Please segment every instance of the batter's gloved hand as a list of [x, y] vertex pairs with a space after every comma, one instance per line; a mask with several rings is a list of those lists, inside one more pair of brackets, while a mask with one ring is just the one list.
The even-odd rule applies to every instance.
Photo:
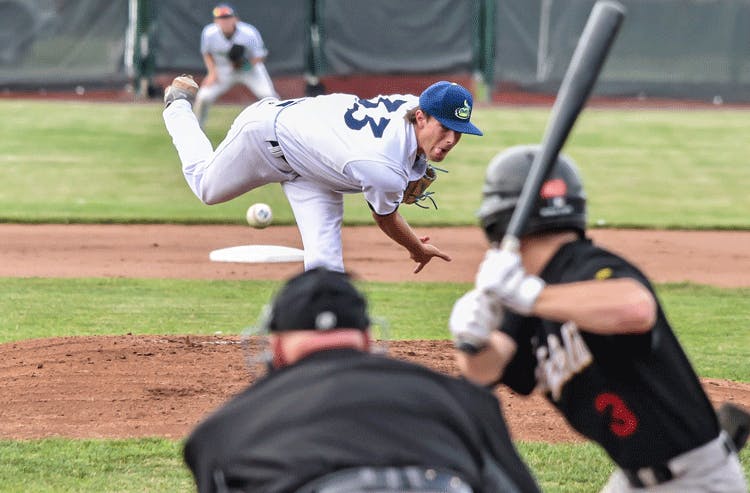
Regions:
[[494, 297], [511, 310], [522, 315], [530, 315], [537, 298], [545, 286], [544, 281], [535, 276], [527, 274], [523, 267], [520, 254], [498, 249], [489, 249], [482, 262], [476, 277], [476, 288]]
[[456, 301], [449, 319], [449, 328], [456, 348], [471, 354], [476, 354], [487, 346], [491, 333], [500, 326], [503, 315], [502, 306], [493, 297], [475, 289], [468, 292]]

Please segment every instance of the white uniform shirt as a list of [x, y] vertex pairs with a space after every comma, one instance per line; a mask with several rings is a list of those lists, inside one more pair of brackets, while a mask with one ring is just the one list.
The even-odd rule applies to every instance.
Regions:
[[343, 193], [362, 193], [376, 214], [385, 215], [394, 212], [401, 202], [404, 190], [409, 182], [422, 176], [427, 164], [423, 156], [417, 156], [417, 143], [413, 125], [404, 119], [406, 112], [419, 105], [417, 96], [399, 94], [380, 96], [366, 100], [347, 94], [333, 94], [294, 101], [279, 113], [276, 123], [277, 139], [290, 166], [299, 174], [314, 180], [332, 190]]
[[212, 55], [216, 64], [217, 71], [229, 71], [233, 70], [233, 66], [227, 55], [232, 45], [237, 44], [245, 46], [248, 59], [252, 60], [253, 58], [266, 57], [268, 53], [261, 36], [258, 30], [254, 26], [238, 20], [235, 31], [231, 38], [227, 38], [216, 24], [210, 24], [204, 27], [201, 36], [201, 52], [203, 55], [208, 54]]

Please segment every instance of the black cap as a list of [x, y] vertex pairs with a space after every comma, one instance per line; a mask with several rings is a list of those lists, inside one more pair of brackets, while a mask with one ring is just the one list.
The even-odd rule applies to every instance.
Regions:
[[319, 267], [305, 272], [290, 279], [274, 299], [268, 324], [268, 332], [279, 332], [295, 330], [328, 330], [345, 328], [367, 330], [370, 324], [366, 301], [353, 285], [348, 274]]

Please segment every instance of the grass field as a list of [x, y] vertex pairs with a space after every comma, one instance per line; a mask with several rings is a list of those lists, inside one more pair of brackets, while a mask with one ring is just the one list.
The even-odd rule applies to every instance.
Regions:
[[[225, 281], [134, 279], [28, 279], [0, 278], [0, 343], [33, 338], [83, 335], [212, 334], [218, 331], [224, 334], [238, 334], [255, 323], [264, 305], [281, 284], [273, 281]], [[750, 382], [750, 360], [747, 356], [750, 342], [750, 289], [725, 289], [685, 284], [659, 285], [659, 295], [678, 336], [702, 376]], [[417, 289], [414, 283], [387, 283], [367, 282], [359, 285], [367, 296], [372, 315], [388, 321], [388, 337], [392, 339], [449, 339], [446, 324], [453, 302], [471, 287], [467, 284], [422, 282]], [[429, 302], [414, 303], [415, 290], [429, 293]]]
[[[180, 464], [180, 443], [157, 439], [129, 440], [83, 440], [75, 441], [55, 439], [25, 442], [0, 441], [0, 456], [10, 458], [0, 462], [0, 492], [30, 491], [47, 493], [88, 492], [187, 492], [193, 488], [189, 473]], [[544, 491], [575, 493], [598, 490], [611, 470], [607, 458], [592, 445], [552, 445], [541, 443], [520, 444], [519, 450], [532, 468], [539, 471], [538, 480]]]
[[[159, 104], [107, 104], [0, 100], [0, 222], [110, 222], [243, 223], [246, 206], [259, 200], [272, 204], [277, 222], [292, 224], [291, 212], [278, 186], [269, 186], [226, 204], [206, 207], [193, 197], [180, 173], [177, 157], [163, 124]], [[746, 190], [750, 181], [748, 125], [750, 111], [665, 111], [588, 109], [578, 123], [565, 150], [578, 162], [589, 194], [590, 222], [613, 226], [750, 229], [750, 195]], [[279, 283], [255, 281], [189, 281], [122, 279], [0, 279], [0, 342], [67, 335], [239, 332], [252, 323]], [[155, 438], [139, 440], [0, 440], [0, 492], [126, 491], [189, 491], [193, 486], [180, 458], [180, 442]], [[665, 308], [700, 376], [750, 382], [750, 294], [747, 289], [724, 289], [682, 284], [657, 286]], [[486, 132], [483, 138], [467, 136], [443, 164], [451, 171], [434, 185], [440, 209], [434, 212], [404, 207], [408, 221], [418, 225], [474, 224], [484, 170], [492, 155], [512, 145], [539, 142], [549, 112], [545, 108], [484, 108], [475, 110], [475, 122]], [[391, 338], [447, 338], [444, 322], [454, 299], [468, 286], [448, 283], [430, 285], [363, 283], [374, 313], [391, 321]], [[594, 445], [521, 443], [519, 447], [547, 492], [596, 492], [611, 470], [611, 465]], [[217, 144], [240, 107], [220, 105], [213, 110], [207, 132]], [[369, 212], [358, 195], [347, 199], [346, 223], [370, 224]], [[750, 451], [741, 455], [746, 474], [750, 474]]]
[[[179, 169], [179, 161], [161, 117], [161, 106], [154, 104], [111, 104], [23, 101], [0, 101], [0, 136], [0, 181], [0, 220], [19, 222], [205, 222], [242, 223], [247, 206], [260, 200], [273, 205], [277, 223], [292, 223], [291, 211], [278, 185], [269, 185], [225, 204], [205, 207], [190, 192]], [[750, 111], [634, 111], [591, 109], [584, 112], [564, 150], [579, 163], [589, 196], [590, 222], [618, 226], [750, 229], [750, 195], [745, 191], [750, 180], [750, 167], [743, 164], [750, 153], [750, 141], [746, 135]], [[404, 206], [403, 212], [413, 224], [474, 224], [484, 172], [491, 157], [508, 146], [539, 142], [548, 116], [547, 108], [477, 109], [474, 116], [486, 137], [465, 136], [442, 165], [448, 170], [433, 186], [440, 209], [436, 211]], [[212, 114], [207, 131], [216, 145], [241, 107], [219, 105]], [[347, 200], [345, 222], [371, 225], [372, 219], [359, 194]]]

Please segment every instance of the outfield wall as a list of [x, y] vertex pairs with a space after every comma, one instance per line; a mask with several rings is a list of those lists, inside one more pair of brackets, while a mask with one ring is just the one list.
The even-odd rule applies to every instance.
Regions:
[[[240, 17], [259, 27], [270, 53], [266, 65], [274, 79], [321, 77], [332, 81], [371, 77], [380, 80], [393, 76], [390, 86], [398, 86], [401, 75], [409, 79], [448, 74], [453, 78], [483, 82], [483, 97], [507, 90], [549, 94], [556, 92], [594, 0], [313, 0], [246, 0], [234, 2]], [[71, 86], [122, 85], [133, 81], [151, 83], [168, 73], [189, 72], [200, 76], [205, 69], [199, 52], [200, 31], [210, 20], [214, 0], [79, 0], [71, 3], [52, 0], [0, 0], [0, 89]], [[701, 99], [750, 103], [750, 0], [621, 0], [629, 12], [595, 90], [599, 95]]]

